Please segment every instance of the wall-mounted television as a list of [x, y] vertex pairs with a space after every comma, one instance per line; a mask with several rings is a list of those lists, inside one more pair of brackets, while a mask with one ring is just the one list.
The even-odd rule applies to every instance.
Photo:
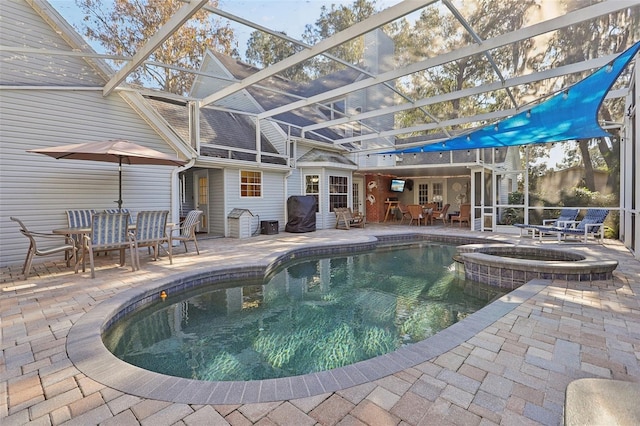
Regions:
[[405, 183], [407, 181], [400, 179], [392, 179], [391, 182], [390, 191], [393, 192], [402, 192], [404, 191]]

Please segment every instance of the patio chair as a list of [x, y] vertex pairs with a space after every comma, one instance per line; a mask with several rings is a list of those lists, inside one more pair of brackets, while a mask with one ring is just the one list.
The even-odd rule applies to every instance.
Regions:
[[169, 235], [169, 255], [172, 256], [172, 251], [173, 241], [182, 241], [185, 248], [185, 252], [188, 252], [187, 243], [189, 241], [193, 241], [198, 255], [199, 255], [199, 250], [196, 237], [196, 229], [203, 211], [197, 210], [192, 210], [187, 213], [185, 220], [180, 223], [172, 230], [178, 232], [178, 234], [174, 236], [172, 231]]
[[[25, 281], [30, 273], [32, 263], [34, 256], [45, 256], [64, 252], [67, 266], [70, 266], [71, 260], [77, 259], [77, 246], [71, 237], [67, 235], [49, 233], [45, 233], [29, 231], [22, 221], [15, 217], [10, 217], [11, 220], [16, 222], [21, 227], [20, 232], [29, 239], [30, 244], [22, 271]], [[72, 255], [68, 256], [69, 252]], [[77, 267], [75, 272], [77, 273]]]
[[353, 214], [351, 208], [346, 207], [344, 208], [334, 208], [334, 212], [336, 215], [336, 229], [344, 229], [348, 230], [351, 227], [356, 227], [365, 228], [365, 219], [363, 215], [357, 212]]
[[[133, 232], [135, 268], [140, 270], [140, 265], [138, 247], [148, 247], [153, 249], [153, 259], [158, 260], [160, 248], [165, 249], [161, 244], [170, 242], [166, 228], [169, 211], [140, 211], [137, 216], [135, 227], [135, 231]], [[172, 264], [172, 256], [169, 250], [165, 250], [169, 256], [170, 264]]]
[[[68, 226], [70, 228], [90, 228], [92, 215], [96, 213], [96, 210], [90, 209], [83, 209], [81, 210], [68, 210], [65, 212], [67, 216]], [[78, 246], [81, 244], [82, 234], [69, 234], [76, 242]]]
[[564, 227], [574, 222], [579, 213], [579, 209], [574, 209], [564, 208], [558, 217], [554, 219], [546, 219], [542, 221], [542, 225], [526, 224], [515, 224], [513, 225], [520, 229], [520, 237], [522, 237], [525, 231], [528, 235], [528, 231], [532, 231], [532, 238], [535, 238], [538, 228], [547, 228], [551, 226], [560, 227]]
[[[120, 252], [120, 265], [125, 266], [125, 250], [130, 248], [132, 268], [132, 272], [136, 270], [136, 263], [134, 257], [134, 244], [133, 237], [128, 233], [129, 217], [129, 213], [110, 213], [102, 212], [93, 214], [91, 224], [91, 233], [85, 236], [85, 242], [89, 256], [91, 272], [91, 278], [95, 278], [94, 256], [97, 252], [101, 252], [117, 250]], [[78, 267], [78, 263], [76, 263], [76, 272]]]
[[446, 225], [448, 217], [447, 218], [448, 210], [451, 204], [445, 204], [442, 209], [442, 210], [438, 211], [434, 211], [432, 215], [432, 224], [434, 223], [433, 222], [438, 220], [442, 220], [444, 226], [445, 225]]
[[407, 206], [408, 211], [411, 219], [410, 220], [409, 225], [411, 225], [415, 219], [417, 221], [417, 225], [418, 227], [423, 219], [425, 220], [425, 226], [426, 224], [426, 218], [423, 212], [423, 208], [421, 205], [415, 204], [411, 204]]
[[126, 208], [120, 209], [114, 208], [112, 209], [105, 209], [104, 211], [107, 213], [129, 213], [130, 215], [129, 220], [129, 224], [133, 224], [134, 222], [133, 215], [132, 215], [130, 210]]
[[81, 210], [67, 210], [66, 212], [68, 223], [69, 228], [87, 228], [91, 227], [91, 221], [92, 215], [96, 213], [96, 210], [90, 209], [85, 209]]
[[609, 209], [588, 209], [582, 220], [578, 221], [567, 221], [563, 227], [540, 227], [536, 230], [540, 233], [540, 241], [544, 233], [556, 234], [559, 242], [569, 236], [583, 237], [584, 244], [588, 242], [588, 237], [591, 236], [595, 239], [599, 237], [600, 243], [604, 243], [604, 223], [609, 213]]
[[402, 224], [405, 219], [410, 220], [411, 220], [411, 216], [407, 207], [407, 206], [401, 203], [398, 203], [398, 210], [400, 213], [401, 217], [400, 224]]
[[471, 205], [469, 204], [461, 204], [460, 207], [460, 211], [458, 215], [451, 216], [450, 221], [451, 219], [451, 225], [453, 225], [453, 222], [457, 221], [459, 222], [459, 226], [461, 227], [463, 222], [467, 222], [470, 226], [471, 212]]

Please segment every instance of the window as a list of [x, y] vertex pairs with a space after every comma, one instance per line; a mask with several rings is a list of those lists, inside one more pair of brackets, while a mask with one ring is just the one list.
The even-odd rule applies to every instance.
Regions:
[[338, 208], [347, 207], [348, 195], [348, 178], [343, 176], [329, 176], [329, 208], [332, 213], [334, 208]]
[[319, 111], [323, 114], [329, 119], [335, 119], [340, 118], [345, 116], [345, 112], [346, 102], [343, 98], [335, 101], [329, 102], [320, 106]]
[[316, 212], [320, 211], [319, 210], [319, 182], [320, 180], [318, 175], [306, 175], [305, 178], [305, 195], [313, 195], [316, 199]]
[[256, 171], [241, 171], [241, 180], [240, 185], [241, 197], [261, 197], [262, 177], [262, 172]]

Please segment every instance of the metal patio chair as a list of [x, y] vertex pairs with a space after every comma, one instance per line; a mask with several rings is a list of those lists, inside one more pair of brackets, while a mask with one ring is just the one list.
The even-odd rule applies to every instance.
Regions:
[[[16, 222], [21, 227], [20, 232], [29, 239], [30, 244], [23, 268], [22, 272], [26, 280], [31, 270], [31, 267], [34, 256], [43, 256], [52, 255], [58, 253], [65, 253], [65, 259], [68, 267], [72, 260], [77, 260], [77, 247], [74, 241], [70, 236], [61, 234], [45, 233], [29, 231], [22, 221], [15, 217], [10, 217], [11, 220]], [[77, 274], [77, 267], [75, 271]]]
[[[120, 252], [120, 265], [125, 266], [125, 249], [130, 249], [131, 256], [132, 270], [136, 271], [136, 265], [134, 257], [134, 242], [133, 237], [128, 233], [129, 217], [129, 213], [108, 213], [104, 212], [93, 214], [91, 224], [91, 233], [85, 236], [85, 241], [90, 260], [91, 274], [91, 278], [95, 278], [94, 256], [97, 252], [101, 252], [117, 250]], [[76, 272], [78, 267], [78, 263], [76, 263]]]
[[104, 211], [107, 213], [128, 213], [130, 214], [129, 223], [129, 224], [133, 224], [134, 222], [133, 216], [131, 213], [132, 213], [129, 209], [125, 208], [120, 209], [116, 208], [112, 208], [114, 209], [105, 209]]
[[[160, 248], [165, 249], [161, 244], [170, 242], [166, 228], [169, 211], [139, 211], [137, 216], [133, 238], [135, 250], [135, 265], [136, 269], [140, 269], [140, 265], [138, 247], [148, 247], [153, 249], [153, 259], [158, 260]], [[166, 250], [169, 256], [170, 264], [172, 264], [172, 256], [170, 251]]]
[[91, 219], [96, 210], [90, 209], [84, 209], [80, 210], [67, 210], [66, 212], [68, 223], [69, 228], [86, 228], [91, 227]]
[[199, 255], [199, 250], [196, 237], [196, 229], [203, 211], [197, 210], [192, 210], [187, 213], [185, 220], [178, 224], [179, 225], [172, 230], [178, 232], [178, 234], [174, 236], [172, 231], [169, 235], [169, 253], [171, 257], [172, 251], [173, 241], [182, 241], [185, 248], [185, 252], [188, 252], [187, 243], [189, 241], [193, 241], [198, 255]]

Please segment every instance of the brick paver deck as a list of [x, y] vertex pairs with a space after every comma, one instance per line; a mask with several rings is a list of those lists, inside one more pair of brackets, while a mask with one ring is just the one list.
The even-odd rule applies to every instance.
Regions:
[[[75, 276], [61, 261], [35, 265], [37, 276], [21, 281], [20, 264], [0, 270], [0, 323], [2, 359], [0, 366], [0, 425], [36, 424], [183, 425], [400, 425], [561, 424], [566, 386], [573, 380], [584, 377], [609, 378], [640, 383], [640, 265], [619, 242], [611, 241], [604, 246], [576, 244], [562, 246], [621, 262], [612, 280], [588, 282], [541, 281], [527, 285], [527, 290], [509, 295], [498, 305], [487, 307], [483, 317], [492, 319], [469, 336], [454, 330], [432, 342], [458, 339], [451, 349], [408, 368], [358, 385], [303, 398], [244, 404], [189, 404], [142, 397], [121, 392], [82, 372], [67, 354], [67, 337], [72, 326], [97, 305], [128, 289], [171, 275], [177, 275], [213, 264], [232, 266], [255, 265], [289, 249], [319, 243], [365, 241], [378, 234], [414, 232], [470, 233], [450, 227], [369, 226], [364, 229], [318, 231], [313, 233], [265, 235], [244, 239], [203, 239], [200, 256], [177, 249], [173, 266], [164, 258], [157, 262], [148, 262], [141, 251], [142, 270], [134, 273], [127, 267], [117, 267], [103, 258], [93, 281], [86, 272]], [[478, 234], [474, 235], [527, 245], [540, 243], [510, 235]]]

